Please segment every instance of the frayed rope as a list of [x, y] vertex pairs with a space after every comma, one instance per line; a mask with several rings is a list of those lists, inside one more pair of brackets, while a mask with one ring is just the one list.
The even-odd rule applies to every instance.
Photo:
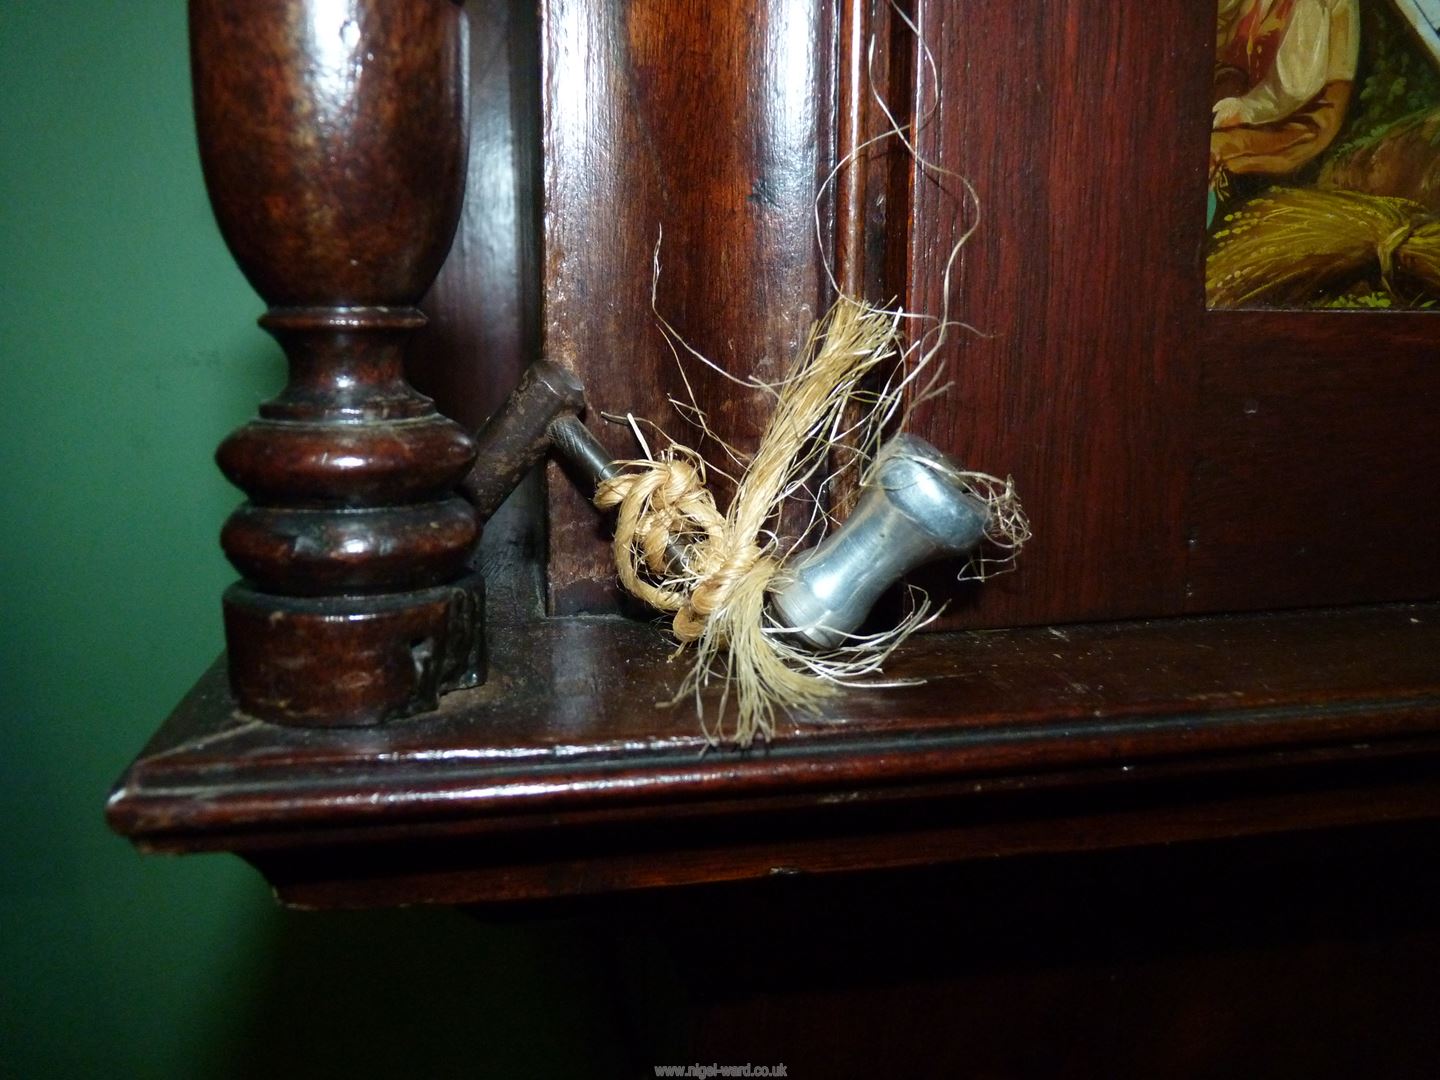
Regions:
[[[774, 734], [777, 711], [813, 712], [839, 688], [876, 671], [893, 649], [933, 617], [924, 598], [900, 625], [880, 635], [855, 639], [833, 652], [817, 655], [792, 642], [770, 619], [766, 604], [770, 587], [789, 552], [771, 529], [787, 499], [802, 491], [813, 500], [827, 479], [829, 451], [855, 433], [842, 428], [847, 405], [858, 398], [869, 405], [859, 444], [878, 444], [879, 428], [895, 415], [906, 378], [877, 394], [862, 395], [860, 385], [877, 366], [901, 358], [898, 313], [842, 297], [815, 326], [779, 389], [775, 409], [727, 512], [722, 515], [706, 485], [705, 462], [693, 449], [674, 443], [654, 457], [624, 463], [624, 473], [601, 484], [594, 499], [599, 508], [618, 510], [613, 552], [621, 585], [649, 605], [672, 615], [672, 629], [682, 649], [693, 645], [696, 659], [673, 702], [694, 696], [708, 740], [745, 746]], [[1030, 534], [1011, 483], [981, 474], [968, 474], [973, 489], [991, 508], [991, 533], [1010, 561]], [[723, 687], [715, 725], [706, 724], [700, 692], [716, 680]], [[732, 689], [736, 707], [733, 727], [726, 723]]]

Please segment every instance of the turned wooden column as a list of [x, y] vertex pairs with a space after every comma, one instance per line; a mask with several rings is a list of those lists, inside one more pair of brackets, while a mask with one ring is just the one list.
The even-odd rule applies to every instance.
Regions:
[[440, 693], [481, 679], [483, 585], [466, 567], [480, 528], [474, 510], [453, 491], [476, 456], [472, 439], [406, 383], [402, 364], [406, 342], [425, 320], [415, 306], [438, 272], [459, 218], [466, 160], [466, 24], [454, 0], [190, 0], [191, 47], [198, 135], [205, 176], [220, 228], [242, 270], [270, 307], [260, 322], [283, 346], [291, 366], [288, 386], [219, 447], [218, 461], [225, 474], [250, 497], [225, 524], [221, 545], [244, 579], [225, 593], [224, 606], [231, 686], [244, 711], [280, 723], [314, 726], [369, 724], [435, 707]]

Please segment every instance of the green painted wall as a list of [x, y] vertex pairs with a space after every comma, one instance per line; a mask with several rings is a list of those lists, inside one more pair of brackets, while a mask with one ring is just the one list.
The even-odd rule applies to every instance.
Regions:
[[279, 912], [255, 872], [231, 857], [143, 858], [103, 827], [102, 801], [120, 770], [221, 647], [219, 592], [231, 576], [215, 537], [236, 496], [211, 464], [214, 445], [280, 383], [279, 355], [253, 323], [262, 306], [227, 257], [208, 209], [192, 143], [183, 3], [171, 0], [0, 0], [0, 341], [7, 419], [0, 432], [0, 1075], [70, 1077], [604, 1075], [607, 1039], [589, 1015], [594, 973], [576, 962], [576, 924], [490, 926], [450, 911], [309, 916]]

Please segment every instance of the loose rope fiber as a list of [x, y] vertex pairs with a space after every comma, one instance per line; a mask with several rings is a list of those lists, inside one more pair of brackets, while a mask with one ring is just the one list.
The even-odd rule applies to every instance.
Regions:
[[[743, 470], [733, 500], [722, 515], [706, 485], [707, 463], [697, 451], [674, 442], [657, 454], [625, 464], [625, 473], [599, 486], [596, 505], [618, 511], [613, 553], [619, 579], [626, 590], [669, 616], [680, 649], [693, 649], [693, 663], [670, 705], [692, 696], [709, 743], [745, 746], [774, 735], [777, 712], [813, 713], [842, 686], [883, 685], [872, 681], [894, 649], [937, 615], [921, 591], [911, 589], [912, 610], [895, 627], [874, 635], [853, 635], [838, 649], [816, 654], [771, 619], [766, 600], [790, 553], [819, 538], [832, 523], [826, 496], [842, 473], [861, 482], [885, 435], [904, 428], [916, 407], [947, 392], [938, 358], [951, 328], [975, 329], [949, 317], [950, 279], [957, 257], [979, 224], [979, 199], [970, 183], [922, 157], [914, 137], [940, 110], [939, 69], [917, 23], [891, 0], [892, 13], [915, 36], [919, 57], [914, 116], [903, 124], [874, 86], [875, 38], [870, 39], [865, 67], [872, 101], [886, 119], [884, 130], [849, 149], [821, 184], [814, 201], [815, 237], [827, 281], [839, 299], [814, 326], [781, 382], [768, 385], [731, 374], [689, 346], [660, 313], [655, 299], [661, 270], [657, 237], [651, 305], [690, 392], [682, 354], [749, 390], [759, 387], [775, 395], [775, 407], [754, 457], [748, 460], [709, 429], [695, 396], [671, 404]], [[859, 168], [871, 148], [895, 139], [927, 180], [958, 179], [966, 222], [940, 272], [941, 309], [934, 316], [879, 307], [850, 296], [837, 279], [827, 255], [826, 194], [843, 170]], [[965, 471], [950, 478], [988, 506], [987, 550], [974, 557], [961, 578], [980, 579], [1011, 569], [1031, 531], [1011, 481]], [[784, 541], [777, 535], [782, 508], [796, 499], [809, 512], [809, 523], [798, 536]], [[707, 720], [702, 691], [720, 685], [718, 710]]]
[[[671, 627], [681, 647], [694, 646], [695, 660], [675, 700], [694, 696], [709, 741], [744, 745], [773, 736], [777, 710], [811, 712], [857, 676], [875, 673], [887, 655], [932, 616], [923, 600], [899, 626], [883, 634], [856, 639], [832, 653], [817, 655], [790, 640], [768, 617], [766, 597], [788, 550], [772, 530], [787, 500], [801, 496], [812, 501], [813, 520], [824, 517], [818, 503], [826, 483], [830, 452], [840, 440], [847, 404], [858, 399], [866, 403], [865, 427], [877, 430], [894, 415], [908, 378], [890, 381], [880, 394], [862, 392], [862, 384], [877, 367], [902, 359], [897, 313], [842, 297], [815, 326], [781, 384], [773, 413], [727, 511], [722, 516], [705, 484], [705, 463], [694, 450], [674, 443], [655, 457], [624, 463], [625, 473], [599, 485], [595, 505], [618, 512], [613, 552], [621, 584], [632, 594], [672, 617]], [[972, 490], [990, 505], [993, 539], [1012, 556], [1030, 535], [1012, 485], [981, 474], [965, 474]], [[714, 726], [707, 726], [700, 691], [718, 680], [723, 690]], [[731, 691], [736, 703], [733, 727], [728, 722]], [[879, 442], [863, 432], [859, 446]]]

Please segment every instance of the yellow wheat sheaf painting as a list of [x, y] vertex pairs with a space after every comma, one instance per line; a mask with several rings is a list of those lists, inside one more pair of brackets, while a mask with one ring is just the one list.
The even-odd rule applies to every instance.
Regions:
[[1440, 309], [1440, 0], [1218, 0], [1209, 164], [1207, 302], [1212, 307]]

